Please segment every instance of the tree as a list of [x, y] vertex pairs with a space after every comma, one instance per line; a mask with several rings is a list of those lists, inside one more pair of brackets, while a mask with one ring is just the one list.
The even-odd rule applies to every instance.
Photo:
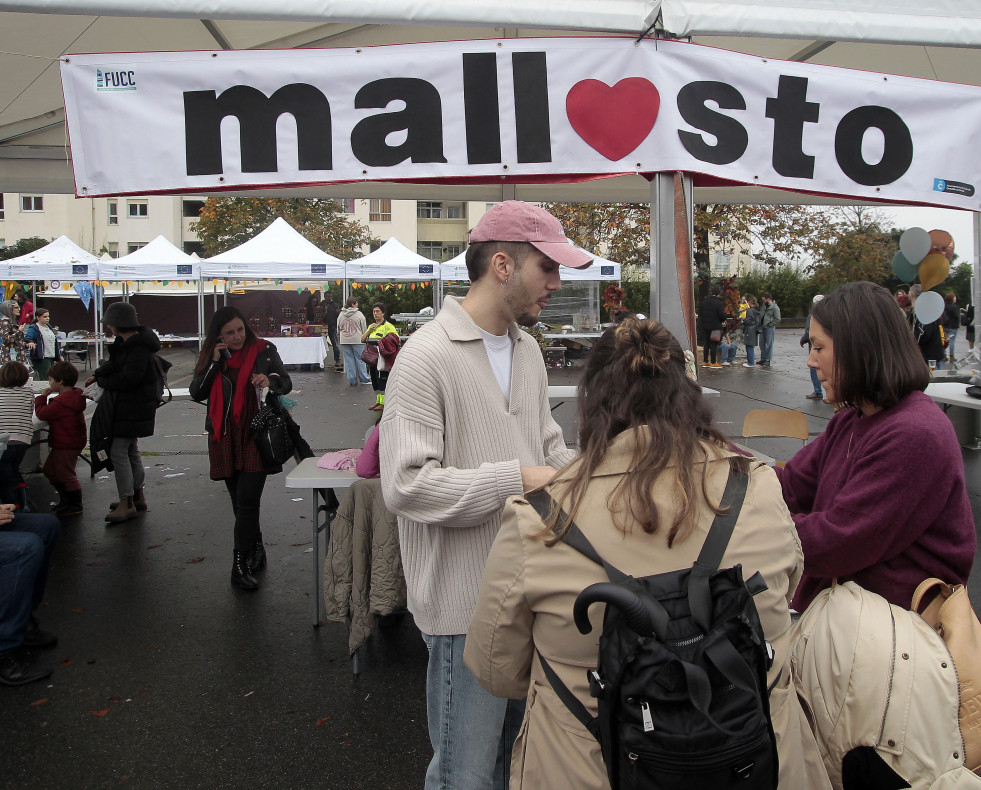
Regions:
[[892, 260], [899, 248], [899, 241], [902, 231], [894, 228], [885, 231], [881, 224], [884, 220], [878, 209], [858, 206], [838, 209], [838, 215], [841, 219], [836, 235], [826, 243], [811, 271], [815, 285], [825, 293], [848, 282], [866, 280], [889, 287], [897, 284], [892, 271]]
[[0, 249], [0, 260], [6, 260], [16, 258], [34, 251], [47, 245], [50, 242], [40, 237], [27, 237], [19, 240], [13, 244]]
[[343, 259], [350, 259], [363, 246], [377, 242], [367, 227], [356, 221], [347, 219], [334, 200], [326, 198], [303, 199], [295, 198], [209, 198], [200, 212], [200, 219], [194, 227], [204, 246], [206, 254], [211, 256], [235, 247], [251, 239], [280, 216], [310, 242], [330, 254]]

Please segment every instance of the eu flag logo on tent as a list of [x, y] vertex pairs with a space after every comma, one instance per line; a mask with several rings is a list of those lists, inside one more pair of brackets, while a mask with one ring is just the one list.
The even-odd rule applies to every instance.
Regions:
[[433, 274], [434, 268], [432, 264], [419, 264], [419, 274]]
[[326, 275], [326, 264], [311, 264], [311, 274], [317, 274]]
[[188, 264], [186, 265], [177, 265], [177, 275], [192, 275], [192, 265]]
[[72, 264], [72, 272], [73, 276], [88, 276], [88, 264]]
[[600, 266], [600, 272], [601, 276], [614, 276], [614, 266]]

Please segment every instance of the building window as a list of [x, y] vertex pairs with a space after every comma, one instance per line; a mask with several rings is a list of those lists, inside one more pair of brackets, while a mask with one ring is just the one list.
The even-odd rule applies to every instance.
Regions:
[[6, 247], [6, 243], [4, 238], [0, 238], [0, 249], [4, 249]]
[[391, 199], [371, 199], [369, 209], [369, 222], [392, 222]]
[[421, 241], [417, 243], [417, 250], [418, 254], [435, 261], [441, 260], [442, 250], [442, 242], [436, 241]]
[[449, 260], [458, 256], [462, 253], [462, 244], [456, 244], [454, 245], [447, 245], [443, 248], [444, 254], [444, 260]]
[[0, 193], [0, 220], [5, 220], [4, 202], [4, 198], [3, 193]]
[[438, 219], [442, 217], [442, 203], [430, 201], [417, 201], [417, 218], [422, 219]]
[[465, 217], [464, 204], [448, 204], [446, 207], [446, 216], [450, 219], [462, 219]]
[[118, 242], [108, 242], [106, 246], [108, 254], [113, 258], [119, 258], [119, 246]]
[[204, 257], [205, 253], [204, 244], [198, 241], [185, 241], [183, 244], [183, 251], [188, 255], [195, 253], [200, 257]]
[[107, 203], [107, 219], [108, 225], [118, 225], [119, 218], [118, 217], [118, 201], [114, 200], [109, 200]]
[[144, 247], [147, 246], [147, 242], [130, 242], [127, 246], [127, 254], [131, 254]]
[[38, 213], [44, 211], [42, 195], [21, 195], [21, 211], [27, 213]]
[[341, 214], [355, 214], [355, 199], [333, 198], [334, 202], [338, 205]]
[[129, 218], [148, 218], [148, 202], [142, 202], [128, 201], [127, 206]]
[[184, 218], [199, 218], [201, 210], [204, 208], [205, 202], [200, 200], [184, 200], [182, 203], [182, 213]]

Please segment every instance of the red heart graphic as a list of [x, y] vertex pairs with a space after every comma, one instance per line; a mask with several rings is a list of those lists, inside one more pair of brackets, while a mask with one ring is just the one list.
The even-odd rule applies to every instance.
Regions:
[[574, 130], [591, 147], [610, 160], [615, 161], [625, 157], [639, 146], [651, 131], [658, 115], [660, 98], [656, 87], [645, 78], [634, 77], [621, 80], [611, 87], [599, 80], [589, 79], [581, 81], [574, 85], [567, 95], [566, 106], [567, 115]]

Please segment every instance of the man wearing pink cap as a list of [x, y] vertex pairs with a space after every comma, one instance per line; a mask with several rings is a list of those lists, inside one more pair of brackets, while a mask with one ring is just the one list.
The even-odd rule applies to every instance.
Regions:
[[487, 555], [497, 533], [505, 500], [543, 484], [573, 458], [549, 409], [546, 372], [537, 342], [517, 325], [534, 326], [552, 294], [560, 288], [559, 265], [581, 268], [592, 263], [589, 255], [570, 244], [557, 219], [542, 209], [517, 200], [496, 204], [471, 230], [466, 262], [472, 285], [463, 300], [449, 295], [436, 318], [413, 335], [400, 354], [389, 379], [380, 430], [382, 487], [387, 505], [398, 517], [402, 559], [408, 587], [408, 605], [430, 651], [427, 678], [428, 724], [434, 755], [426, 775], [426, 790], [507, 788], [511, 751], [525, 702], [496, 699], [482, 689], [463, 663], [465, 636], [472, 616]]

